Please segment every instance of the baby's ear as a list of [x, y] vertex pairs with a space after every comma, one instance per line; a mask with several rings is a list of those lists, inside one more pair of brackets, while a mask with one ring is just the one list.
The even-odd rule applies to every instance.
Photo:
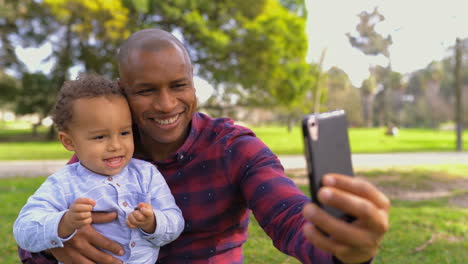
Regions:
[[67, 150], [71, 151], [75, 151], [75, 148], [73, 140], [71, 136], [67, 133], [63, 131], [59, 131], [58, 133], [58, 137], [62, 144]]

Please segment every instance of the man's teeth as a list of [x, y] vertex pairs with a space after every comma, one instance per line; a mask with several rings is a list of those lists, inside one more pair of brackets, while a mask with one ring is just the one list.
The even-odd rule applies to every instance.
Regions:
[[179, 115], [177, 115], [171, 118], [162, 120], [158, 119], [153, 119], [155, 122], [161, 125], [166, 125], [174, 123], [178, 119]]

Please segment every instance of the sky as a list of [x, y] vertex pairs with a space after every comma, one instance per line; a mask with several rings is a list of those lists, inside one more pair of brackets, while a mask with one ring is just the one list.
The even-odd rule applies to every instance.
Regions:
[[[345, 34], [349, 32], [354, 35], [356, 26], [359, 22], [358, 14], [365, 10], [371, 12], [376, 6], [385, 17], [385, 21], [378, 24], [376, 30], [385, 36], [391, 34], [394, 43], [390, 46], [390, 56], [393, 70], [403, 73], [407, 73], [423, 68], [433, 60], [439, 60], [446, 56], [450, 55], [448, 48], [454, 44], [456, 37], [468, 38], [468, 0], [305, 0], [308, 9], [307, 26], [306, 32], [309, 40], [307, 62], [318, 63], [323, 50], [326, 49], [326, 54], [323, 65], [323, 70], [327, 70], [333, 66], [337, 66], [346, 72], [355, 86], [360, 87], [362, 80], [369, 76], [368, 67], [377, 64], [384, 66], [388, 65], [388, 60], [384, 57], [367, 56], [357, 49], [351, 46]], [[50, 71], [51, 63], [43, 63], [42, 61], [51, 51], [51, 46], [47, 44], [39, 48], [31, 48], [27, 49], [17, 48], [17, 54], [28, 66], [31, 71], [42, 70], [46, 73]], [[195, 82], [199, 99], [202, 103], [211, 95], [213, 88], [205, 81], [195, 76]], [[80, 71], [79, 67], [72, 69], [72, 77]]]
[[308, 62], [318, 63], [323, 50], [327, 49], [322, 68], [326, 70], [333, 66], [337, 66], [346, 72], [355, 86], [360, 87], [362, 81], [369, 76], [368, 66], [377, 64], [385, 67], [388, 63], [388, 59], [382, 56], [377, 57], [364, 55], [360, 50], [352, 47], [345, 34], [349, 32], [355, 36], [356, 26], [359, 22], [358, 14], [363, 10], [372, 12], [374, 8], [378, 7], [379, 12], [385, 16], [385, 20], [376, 25], [376, 30], [385, 36], [391, 34], [393, 42], [389, 50], [393, 70], [403, 73], [407, 73], [426, 67], [432, 60], [438, 60], [450, 55], [449, 47], [453, 46], [457, 37], [468, 38], [468, 1], [464, 0], [319, 0], [306, 0], [306, 6], [308, 10], [307, 27], [307, 32], [309, 40], [309, 48], [307, 58]]

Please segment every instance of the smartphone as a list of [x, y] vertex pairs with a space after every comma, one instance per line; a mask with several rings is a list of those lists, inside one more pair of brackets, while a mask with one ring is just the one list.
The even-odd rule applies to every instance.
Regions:
[[317, 194], [322, 185], [322, 179], [325, 174], [330, 173], [337, 173], [352, 176], [354, 175], [353, 171], [350, 146], [348, 136], [348, 127], [345, 110], [337, 110], [331, 112], [311, 114], [304, 117], [302, 122], [302, 126], [304, 141], [304, 145], [308, 176], [312, 201], [321, 207], [330, 214], [346, 221], [352, 221], [354, 218], [335, 208], [320, 203], [317, 198]]

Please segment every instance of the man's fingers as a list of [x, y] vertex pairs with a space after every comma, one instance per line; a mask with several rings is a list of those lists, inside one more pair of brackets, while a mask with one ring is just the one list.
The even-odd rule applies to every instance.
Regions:
[[94, 262], [93, 262], [82, 255], [81, 255], [74, 249], [70, 247], [66, 247], [62, 248], [55, 248], [49, 249], [52, 255], [58, 260], [64, 263], [65, 264], [80, 263], [85, 264], [94, 264]]
[[381, 232], [386, 232], [388, 229], [388, 215], [386, 210], [376, 207], [376, 205], [370, 201], [362, 197], [351, 194], [341, 190], [329, 187], [324, 187], [319, 190], [318, 196], [321, 203], [322, 203], [341, 210], [355, 217], [366, 224], [374, 230]]
[[117, 218], [117, 213], [115, 212], [92, 212], [92, 217], [94, 225], [95, 224], [103, 223], [107, 223], [112, 221]]
[[[75, 244], [74, 246], [78, 248], [81, 253], [86, 257], [90, 259], [92, 259], [96, 262], [88, 262], [91, 263], [109, 264], [118, 263], [122, 263], [121, 261], [111, 255], [108, 254], [98, 249], [94, 246], [90, 244], [81, 244], [79, 245]], [[81, 262], [76, 262], [74, 257], [74, 262], [72, 263], [83, 263]]]
[[[114, 242], [96, 231], [90, 226], [84, 226], [86, 232], [86, 236], [89, 243], [99, 248], [107, 250], [117, 255], [123, 255], [124, 253], [123, 249], [122, 248], [118, 243]], [[100, 263], [107, 263], [109, 262], [101, 261], [102, 260], [95, 258], [91, 259], [95, 260]]]
[[364, 180], [359, 178], [355, 178], [339, 174], [326, 174], [323, 179], [323, 185], [340, 189], [345, 191], [350, 192], [358, 196], [363, 197], [371, 201], [378, 207], [387, 211], [389, 210], [390, 206], [390, 200], [379, 190], [375, 186], [368, 182]]
[[[305, 218], [315, 224], [316, 227], [328, 234], [334, 240], [341, 243], [354, 247], [359, 247], [364, 245], [369, 246], [375, 246], [374, 243], [375, 238], [366, 230], [362, 229], [358, 226], [345, 222], [330, 215], [325, 211], [313, 204], [308, 204], [303, 209]], [[355, 239], [358, 237], [360, 239]]]
[[304, 235], [308, 241], [314, 245], [315, 246], [323, 250], [332, 254], [333, 255], [337, 255], [336, 252], [339, 251], [344, 251], [345, 246], [334, 241], [327, 237], [321, 232], [312, 224], [310, 223], [306, 223], [303, 228]]

